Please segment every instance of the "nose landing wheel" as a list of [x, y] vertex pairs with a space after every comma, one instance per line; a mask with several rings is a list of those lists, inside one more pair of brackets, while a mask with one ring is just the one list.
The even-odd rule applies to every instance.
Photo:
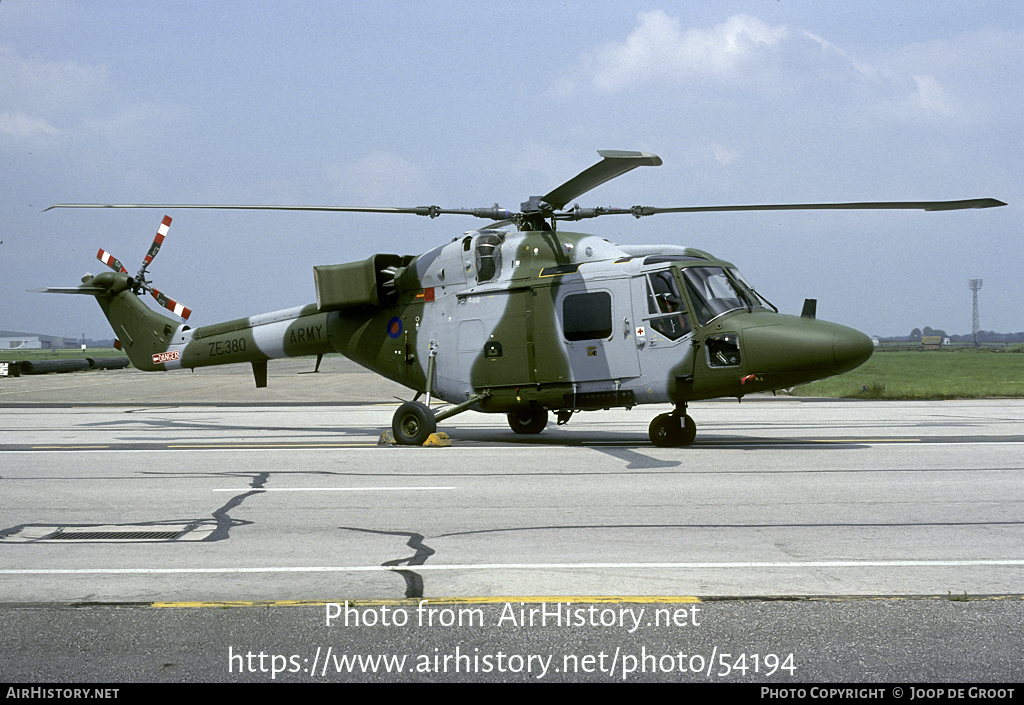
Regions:
[[434, 413], [422, 403], [415, 401], [410, 401], [401, 405], [394, 415], [392, 423], [392, 429], [395, 439], [399, 445], [422, 445], [432, 433], [436, 432], [436, 421]]
[[675, 412], [659, 415], [652, 420], [649, 429], [649, 435], [652, 442], [658, 447], [669, 447], [688, 446], [693, 443], [696, 435], [696, 428], [695, 423], [690, 416], [684, 413]]

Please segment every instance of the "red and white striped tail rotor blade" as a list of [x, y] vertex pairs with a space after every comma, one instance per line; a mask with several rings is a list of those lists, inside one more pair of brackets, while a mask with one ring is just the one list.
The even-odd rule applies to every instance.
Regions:
[[159, 304], [182, 318], [187, 320], [191, 314], [191, 309], [177, 302], [155, 289], [151, 293]]
[[149, 251], [144, 259], [144, 268], [149, 265], [159, 251], [162, 244], [166, 236], [172, 221], [171, 217], [165, 215]]
[[128, 272], [121, 262], [112, 255], [101, 248], [98, 251], [97, 258], [112, 269], [117, 272], [128, 274]]

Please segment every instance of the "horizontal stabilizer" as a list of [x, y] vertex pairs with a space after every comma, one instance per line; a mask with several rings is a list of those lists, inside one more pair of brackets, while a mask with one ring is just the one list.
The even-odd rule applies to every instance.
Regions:
[[97, 295], [107, 292], [107, 288], [92, 286], [80, 286], [76, 287], [46, 287], [26, 290], [35, 293], [52, 293], [75, 294]]

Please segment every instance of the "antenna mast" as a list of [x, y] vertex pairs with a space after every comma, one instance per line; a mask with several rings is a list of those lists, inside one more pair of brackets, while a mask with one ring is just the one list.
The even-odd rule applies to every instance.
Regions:
[[969, 286], [973, 293], [973, 303], [972, 330], [974, 346], [979, 347], [978, 335], [980, 326], [979, 319], [978, 292], [982, 287], [982, 279], [970, 279]]

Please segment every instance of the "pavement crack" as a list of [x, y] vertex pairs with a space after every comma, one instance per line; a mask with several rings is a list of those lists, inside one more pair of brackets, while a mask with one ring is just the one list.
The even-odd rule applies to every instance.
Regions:
[[221, 507], [213, 511], [212, 515], [216, 522], [216, 527], [213, 532], [202, 541], [211, 542], [229, 539], [229, 530], [236, 526], [248, 525], [254, 522], [234, 519], [229, 516], [229, 512], [241, 505], [244, 500], [251, 496], [265, 492], [265, 485], [269, 480], [269, 472], [263, 472], [254, 476], [250, 484], [254, 489], [233, 497]]
[[[383, 535], [403, 536], [409, 539], [406, 544], [415, 551], [414, 555], [407, 558], [397, 559], [382, 563], [381, 566], [392, 567], [404, 564], [408, 566], [424, 565], [427, 559], [436, 551], [423, 543], [425, 537], [421, 534], [409, 532], [375, 530], [351, 527], [339, 527], [346, 530]], [[422, 598], [424, 589], [423, 578], [418, 573], [408, 570], [396, 570], [404, 578], [406, 585], [405, 598]]]

